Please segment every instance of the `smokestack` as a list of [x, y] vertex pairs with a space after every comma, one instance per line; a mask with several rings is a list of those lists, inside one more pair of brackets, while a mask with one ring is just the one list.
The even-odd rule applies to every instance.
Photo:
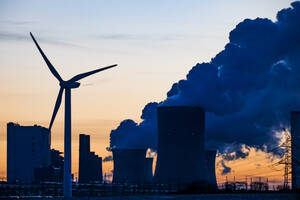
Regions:
[[[146, 183], [151, 181], [152, 177], [152, 159], [146, 159], [146, 149], [114, 149], [112, 150], [113, 154], [114, 166], [113, 179], [113, 183]], [[151, 164], [151, 176], [149, 173], [149, 169]]]
[[154, 181], [158, 183], [169, 184], [175, 184], [188, 185], [194, 183], [198, 183], [207, 182], [207, 176], [205, 164], [204, 136], [205, 112], [201, 107], [181, 106], [164, 106], [162, 107], [158, 107], [157, 113], [158, 121], [158, 140], [157, 159], [157, 163], [155, 172]]
[[88, 183], [90, 178], [89, 175], [90, 169], [89, 162], [90, 144], [90, 137], [89, 135], [81, 134], [79, 136], [79, 173], [78, 175], [79, 183]]
[[292, 164], [292, 189], [295, 190], [300, 190], [300, 161], [298, 160], [300, 156], [300, 111], [292, 111], [291, 114], [291, 142], [292, 160], [291, 158]]
[[218, 189], [217, 184], [215, 170], [215, 163], [216, 155], [216, 151], [212, 150], [207, 150], [206, 152], [205, 150], [206, 158], [206, 164], [208, 172], [207, 175], [208, 173], [208, 181], [210, 185], [211, 183], [211, 187], [215, 189]]

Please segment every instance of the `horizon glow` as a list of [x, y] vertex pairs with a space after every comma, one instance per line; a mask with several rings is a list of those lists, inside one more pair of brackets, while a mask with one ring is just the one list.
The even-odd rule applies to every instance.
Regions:
[[[78, 138], [80, 133], [91, 134], [91, 150], [103, 157], [111, 154], [104, 149], [109, 145], [109, 132], [116, 127], [122, 119], [130, 118], [140, 122], [141, 111], [145, 104], [151, 101], [160, 101], [166, 99], [166, 93], [174, 82], [185, 77], [188, 71], [198, 62], [208, 61], [220, 51], [228, 41], [229, 32], [243, 19], [260, 17], [275, 20], [277, 11], [288, 7], [292, 1], [253, 0], [241, 1], [236, 0], [222, 1], [187, 1], [174, 4], [171, 0], [150, 2], [144, 1], [132, 1], [128, 3], [121, 1], [76, 1], [67, 1], [63, 4], [59, 1], [11, 1], [5, 0], [0, 2], [0, 65], [1, 69], [0, 78], [0, 104], [1, 108], [0, 123], [0, 153], [1, 157], [0, 168], [0, 177], [6, 177], [6, 122], [18, 122], [22, 125], [32, 125], [37, 124], [48, 127], [59, 88], [57, 80], [51, 75], [30, 37], [28, 32], [32, 31], [45, 53], [64, 79], [99, 67], [117, 63], [119, 67], [96, 75], [82, 81], [82, 86], [72, 92], [72, 170], [76, 177], [78, 165]], [[52, 133], [52, 147], [63, 152], [63, 113], [64, 101], [54, 123]], [[109, 173], [112, 168], [112, 163], [103, 164], [104, 173]], [[243, 173], [236, 170], [236, 176], [243, 176]], [[222, 176], [217, 173], [219, 181]]]

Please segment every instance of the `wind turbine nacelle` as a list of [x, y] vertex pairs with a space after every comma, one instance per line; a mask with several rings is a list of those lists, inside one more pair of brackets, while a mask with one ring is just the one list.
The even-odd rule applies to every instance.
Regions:
[[64, 81], [60, 83], [60, 86], [64, 88], [78, 88], [80, 85], [80, 83], [78, 82], [71, 81], [73, 82], [69, 81]]

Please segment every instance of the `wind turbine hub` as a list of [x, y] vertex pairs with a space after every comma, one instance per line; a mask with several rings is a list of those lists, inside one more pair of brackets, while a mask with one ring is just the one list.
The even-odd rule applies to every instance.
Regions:
[[77, 88], [81, 85], [80, 84], [79, 82], [71, 81], [62, 81], [61, 83], [60, 81], [60, 86], [64, 88]]

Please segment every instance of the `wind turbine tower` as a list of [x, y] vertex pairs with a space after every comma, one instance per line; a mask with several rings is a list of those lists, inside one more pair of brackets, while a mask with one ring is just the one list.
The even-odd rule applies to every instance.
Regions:
[[62, 96], [65, 90], [65, 120], [64, 153], [64, 197], [72, 197], [72, 189], [71, 166], [71, 89], [77, 88], [81, 85], [78, 81], [86, 77], [104, 70], [117, 66], [116, 64], [91, 71], [85, 73], [79, 74], [70, 79], [71, 80], [64, 81], [51, 63], [46, 56], [35, 39], [31, 32], [30, 34], [34, 42], [43, 58], [51, 72], [56, 78], [59, 82], [60, 88], [54, 109], [50, 123], [49, 128], [50, 132], [57, 113], [61, 104]]

